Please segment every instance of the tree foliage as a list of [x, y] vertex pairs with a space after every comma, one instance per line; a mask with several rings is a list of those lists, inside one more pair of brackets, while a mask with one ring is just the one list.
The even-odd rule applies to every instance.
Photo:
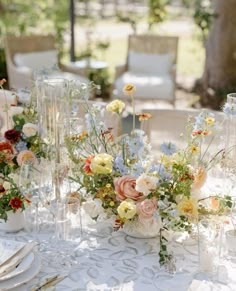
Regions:
[[149, 28], [150, 30], [153, 25], [153, 24], [162, 22], [164, 21], [167, 14], [167, 12], [166, 8], [167, 4], [170, 4], [171, 0], [149, 0], [149, 13], [148, 18]]
[[62, 40], [63, 34], [68, 28], [69, 14], [69, 6], [68, 1], [62, 0], [39, 0], [35, 1], [27, 0], [21, 1], [23, 0], [0, 0], [0, 9], [1, 13], [0, 24], [0, 37], [3, 38], [7, 34], [12, 34], [19, 35], [23, 34], [40, 33], [46, 33], [44, 34], [53, 33], [57, 38], [59, 44], [62, 44]]

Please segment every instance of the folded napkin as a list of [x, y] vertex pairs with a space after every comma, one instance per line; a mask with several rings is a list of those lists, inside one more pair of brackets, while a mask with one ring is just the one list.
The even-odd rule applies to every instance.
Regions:
[[22, 248], [24, 247], [26, 243], [10, 240], [4, 239], [0, 239], [0, 266], [6, 261], [12, 257], [17, 252]]
[[37, 244], [37, 242], [32, 242], [25, 244], [17, 250], [16, 250], [14, 254], [12, 255], [2, 263], [1, 262], [0, 269], [0, 277], [1, 277], [15, 269], [18, 264], [28, 255]]

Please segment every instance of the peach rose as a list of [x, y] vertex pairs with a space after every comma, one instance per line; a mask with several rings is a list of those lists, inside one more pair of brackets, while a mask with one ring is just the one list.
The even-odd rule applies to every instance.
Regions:
[[32, 151], [28, 150], [24, 150], [20, 152], [17, 156], [17, 162], [20, 167], [24, 162], [29, 162], [34, 163], [36, 160], [35, 154]]
[[142, 199], [144, 197], [142, 193], [135, 190], [136, 184], [136, 178], [132, 176], [128, 175], [125, 175], [125, 176], [117, 178], [114, 179], [114, 184], [117, 197], [118, 200], [121, 201], [125, 200], [125, 199], [129, 198], [135, 201]]
[[137, 204], [137, 212], [139, 216], [139, 218], [152, 218], [155, 213], [157, 209], [157, 200], [155, 199], [146, 199], [141, 202]]
[[207, 177], [207, 173], [205, 169], [206, 168], [201, 167], [200, 168], [199, 167], [194, 175], [194, 181], [192, 187], [194, 189], [199, 189], [203, 186], [205, 182]]

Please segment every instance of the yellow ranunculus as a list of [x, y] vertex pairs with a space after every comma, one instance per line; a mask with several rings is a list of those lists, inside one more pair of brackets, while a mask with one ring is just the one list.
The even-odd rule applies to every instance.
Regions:
[[192, 145], [190, 147], [190, 151], [194, 154], [195, 154], [199, 153], [200, 149], [198, 146]]
[[110, 174], [112, 171], [112, 164], [113, 158], [111, 155], [104, 153], [100, 154], [98, 154], [92, 159], [90, 167], [93, 173], [98, 174]]
[[119, 114], [122, 113], [123, 110], [125, 106], [125, 103], [117, 99], [111, 102], [106, 106], [106, 110], [110, 112], [114, 112]]
[[135, 215], [137, 211], [136, 210], [136, 204], [131, 199], [127, 199], [123, 201], [122, 201], [118, 208], [117, 207], [117, 211], [119, 215], [122, 219], [132, 219]]
[[208, 116], [210, 117], [206, 117], [205, 120], [205, 122], [209, 125], [213, 125], [215, 122], [215, 118]]
[[123, 89], [124, 94], [128, 96], [129, 96], [133, 95], [136, 91], [136, 87], [132, 84], [126, 84]]
[[177, 207], [178, 210], [180, 215], [187, 216], [189, 220], [193, 220], [193, 219], [197, 218], [198, 214], [198, 206], [197, 201], [196, 199], [184, 197], [179, 203]]

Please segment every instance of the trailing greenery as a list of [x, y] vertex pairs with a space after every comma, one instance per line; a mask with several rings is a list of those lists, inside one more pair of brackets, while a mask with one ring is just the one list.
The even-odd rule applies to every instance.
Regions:
[[149, 29], [151, 29], [153, 25], [153, 24], [163, 22], [165, 19], [167, 15], [167, 5], [170, 4], [171, 0], [149, 0], [149, 13], [148, 17]]

